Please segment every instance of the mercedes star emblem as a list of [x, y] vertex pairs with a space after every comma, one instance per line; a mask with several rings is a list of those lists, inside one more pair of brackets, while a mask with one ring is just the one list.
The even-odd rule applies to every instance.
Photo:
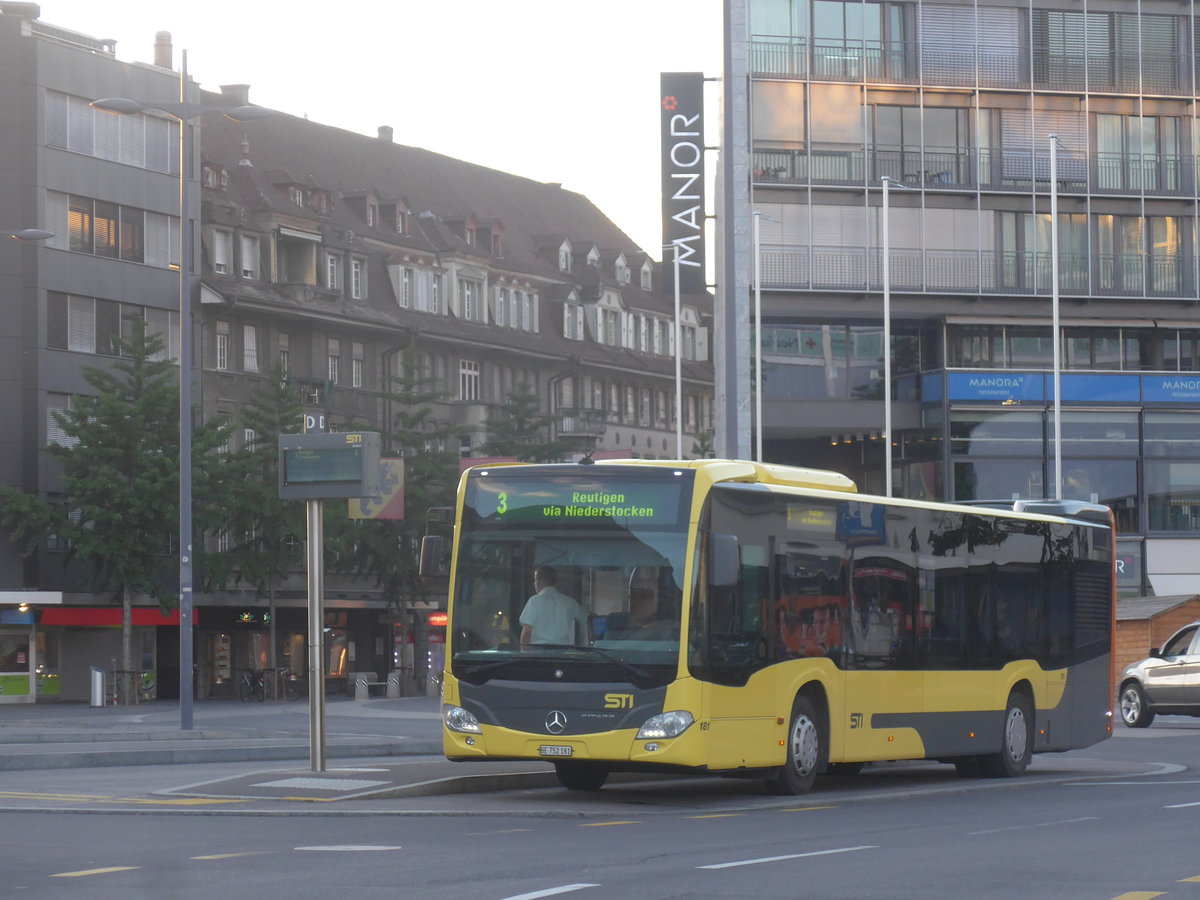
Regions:
[[548, 733], [555, 734], [559, 734], [564, 731], [567, 723], [567, 718], [565, 714], [558, 710], [553, 710], [547, 714], [545, 721], [545, 726]]

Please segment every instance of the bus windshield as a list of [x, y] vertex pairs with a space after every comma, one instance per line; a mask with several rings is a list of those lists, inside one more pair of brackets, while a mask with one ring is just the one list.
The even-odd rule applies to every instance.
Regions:
[[501, 468], [469, 475], [460, 530], [455, 589], [452, 600], [451, 663], [455, 676], [476, 684], [493, 678], [544, 680], [625, 681], [646, 685], [666, 683], [674, 677], [679, 653], [684, 557], [693, 473], [660, 467], [641, 474], [628, 468], [595, 466], [590, 468], [532, 467], [515, 472]]

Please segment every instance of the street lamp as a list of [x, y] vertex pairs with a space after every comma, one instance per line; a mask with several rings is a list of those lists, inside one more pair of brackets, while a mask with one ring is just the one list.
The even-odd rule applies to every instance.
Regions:
[[239, 122], [274, 115], [273, 111], [254, 106], [242, 106], [231, 109], [206, 106], [188, 101], [187, 51], [181, 53], [178, 103], [151, 101], [143, 102], [121, 97], [96, 100], [90, 104], [93, 108], [110, 113], [125, 115], [154, 110], [172, 117], [180, 123], [179, 209], [180, 213], [179, 298], [179, 486], [179, 582], [180, 728], [185, 731], [193, 729], [193, 583], [192, 560], [193, 531], [192, 512], [192, 428], [191, 413], [192, 341], [192, 288], [191, 265], [192, 233], [188, 197], [188, 179], [191, 167], [191, 143], [189, 139], [189, 124], [205, 112], [218, 111]]
[[48, 240], [56, 235], [52, 232], [35, 228], [27, 228], [14, 231], [4, 230], [0, 230], [0, 235], [13, 238], [24, 243], [38, 242]]
[[1050, 133], [1048, 137], [1050, 144], [1050, 178], [1051, 200], [1050, 207], [1052, 314], [1053, 366], [1054, 462], [1055, 500], [1062, 500], [1061, 390], [1060, 306], [1059, 301], [1060, 288], [1059, 267], [1059, 227], [1057, 211], [1058, 190], [1057, 179], [1057, 151], [1059, 142], [1057, 133]]
[[897, 181], [890, 176], [884, 174], [881, 178], [882, 190], [882, 205], [881, 209], [882, 223], [883, 344], [884, 382], [884, 428], [883, 433], [885, 456], [885, 496], [891, 497], [893, 492], [892, 455], [892, 419], [891, 322], [890, 299], [890, 243], [889, 220], [889, 188], [893, 186], [908, 191], [908, 186]]
[[683, 459], [682, 413], [682, 348], [680, 262], [680, 249], [677, 241], [664, 245], [663, 249], [671, 248], [673, 252], [674, 333], [675, 353], [675, 410], [676, 432], [676, 459]]
[[755, 393], [756, 450], [755, 461], [763, 462], [763, 453], [762, 446], [764, 429], [762, 407], [762, 351], [761, 282], [761, 257], [760, 220], [764, 218], [778, 225], [779, 221], [759, 211], [753, 211], [753, 233], [755, 305]]

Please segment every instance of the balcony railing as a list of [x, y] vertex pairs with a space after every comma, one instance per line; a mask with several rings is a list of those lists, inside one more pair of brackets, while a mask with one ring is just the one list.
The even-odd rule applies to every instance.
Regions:
[[605, 433], [608, 414], [602, 410], [563, 408], [558, 411], [558, 435], [564, 437], [596, 437], [601, 436]]
[[[1026, 295], [1050, 295], [1052, 288], [1050, 252], [977, 250], [972, 251], [893, 249], [890, 255], [890, 287], [894, 290], [915, 292]], [[1059, 289], [1062, 296], [1158, 297], [1194, 299], [1192, 261], [1186, 257], [1145, 257], [1134, 254], [1106, 255], [1063, 252], [1059, 254]], [[769, 289], [882, 290], [882, 267], [878, 248], [859, 249], [770, 245], [762, 247], [762, 284]]]
[[1055, 90], [1182, 95], [1191, 93], [1190, 73], [1185, 56], [1146, 54], [1065, 54], [1045, 44], [1015, 52], [983, 49], [970, 45], [950, 45], [933, 41], [920, 42], [813, 39], [798, 37], [757, 35], [750, 39], [750, 70], [754, 77], [881, 83], [921, 83], [929, 85], [999, 88], [1034, 88]]
[[[1050, 153], [1046, 150], [936, 148], [891, 150], [881, 149], [774, 147], [760, 142], [752, 150], [752, 177], [755, 184], [838, 185], [876, 185], [884, 174], [904, 184], [929, 190], [977, 190], [1049, 193], [1050, 187]], [[1196, 196], [1196, 158], [1188, 155], [1094, 153], [1089, 156], [1060, 149], [1057, 160], [1058, 191], [1065, 193], [1090, 193], [1114, 195]]]

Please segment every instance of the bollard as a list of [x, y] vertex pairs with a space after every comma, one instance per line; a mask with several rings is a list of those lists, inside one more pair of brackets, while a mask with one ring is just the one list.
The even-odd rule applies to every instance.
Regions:
[[90, 698], [90, 705], [93, 707], [104, 707], [106, 704], [106, 696], [104, 672], [101, 668], [91, 667]]
[[356, 701], [361, 700], [366, 701], [369, 697], [368, 676], [364, 675], [358, 675], [355, 679], [355, 693], [354, 698]]
[[395, 699], [401, 697], [401, 672], [398, 670], [393, 670], [387, 675], [386, 688], [386, 696], [390, 699]]

